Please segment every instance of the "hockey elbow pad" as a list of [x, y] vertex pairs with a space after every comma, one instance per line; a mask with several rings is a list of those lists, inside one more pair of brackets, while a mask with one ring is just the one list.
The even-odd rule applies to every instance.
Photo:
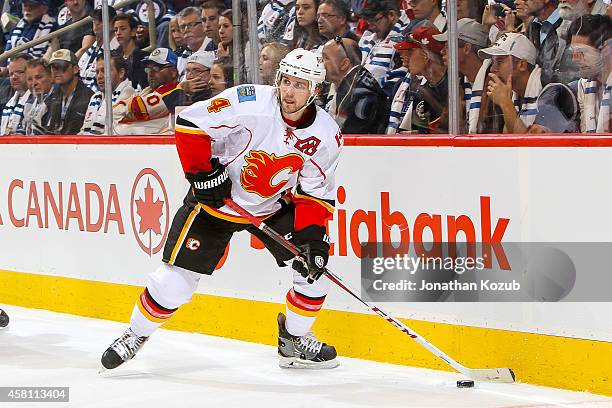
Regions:
[[224, 199], [231, 197], [231, 189], [232, 183], [227, 170], [224, 165], [219, 162], [218, 158], [211, 158], [212, 169], [208, 172], [202, 171], [195, 173], [186, 173], [186, 178], [190, 183], [192, 187], [191, 191], [196, 200], [200, 203], [215, 208], [219, 208], [224, 206]]

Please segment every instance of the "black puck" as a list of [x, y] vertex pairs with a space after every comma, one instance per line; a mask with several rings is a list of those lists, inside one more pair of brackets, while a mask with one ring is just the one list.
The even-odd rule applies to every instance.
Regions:
[[2, 328], [8, 326], [9, 322], [9, 317], [1, 308], [0, 311], [0, 328]]
[[470, 388], [474, 387], [474, 381], [472, 380], [458, 380], [456, 384], [458, 388]]

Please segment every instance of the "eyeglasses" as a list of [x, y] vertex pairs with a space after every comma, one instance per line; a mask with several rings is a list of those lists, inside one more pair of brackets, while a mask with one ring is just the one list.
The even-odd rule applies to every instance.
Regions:
[[151, 71], [157, 73], [167, 68], [169, 68], [173, 66], [174, 65], [154, 65], [152, 64], [145, 67], [145, 72], [147, 72]]
[[185, 73], [191, 75], [193, 75], [197, 77], [200, 77], [206, 74], [210, 73], [210, 69], [194, 69], [186, 68]]
[[184, 32], [184, 31], [191, 30], [199, 25], [201, 25], [202, 21], [203, 20], [199, 20], [191, 23], [180, 25], [178, 26], [180, 30]]
[[343, 38], [340, 36], [336, 36], [335, 38], [334, 36], [334, 41], [343, 49], [346, 56], [346, 57], [350, 59], [349, 56], [348, 52], [344, 44], [343, 43]]
[[324, 19], [326, 20], [330, 18], [331, 17], [337, 17], [338, 15], [331, 14], [325, 13], [321, 13], [316, 15], [316, 19]]
[[67, 71], [71, 65], [72, 64], [64, 63], [55, 63], [51, 64], [51, 69], [63, 72]]

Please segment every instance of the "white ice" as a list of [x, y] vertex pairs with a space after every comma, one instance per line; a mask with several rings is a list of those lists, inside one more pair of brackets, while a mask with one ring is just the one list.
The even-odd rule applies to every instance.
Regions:
[[160, 330], [154, 334], [135, 359], [117, 369], [98, 375], [100, 355], [122, 331], [126, 325], [114, 322], [9, 306], [5, 308], [11, 317], [10, 327], [0, 330], [0, 386], [70, 386], [70, 403], [0, 403], [1, 407], [86, 407], [157, 408], [211, 407], [232, 408], [281, 407], [285, 408], [370, 407], [380, 408], [395, 407], [503, 407], [507, 408], [564, 407], [612, 407], [612, 398], [588, 394], [522, 384], [478, 384], [472, 389], [457, 389], [455, 383], [462, 378], [459, 374], [378, 363], [340, 357], [340, 367], [332, 370], [282, 370], [278, 366], [274, 347], [209, 336], [164, 330]]

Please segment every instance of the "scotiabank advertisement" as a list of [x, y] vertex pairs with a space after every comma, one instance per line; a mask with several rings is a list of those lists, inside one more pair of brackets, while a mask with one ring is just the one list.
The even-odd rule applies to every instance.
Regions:
[[[362, 242], [383, 243], [406, 247], [426, 241], [506, 243], [537, 242], [609, 242], [612, 229], [612, 186], [607, 178], [612, 171], [608, 148], [523, 147], [347, 146], [336, 175], [337, 193], [336, 212], [329, 226], [333, 255], [328, 266], [354, 288], [362, 288], [362, 257], [372, 255]], [[110, 144], [3, 144], [0, 153], [0, 269], [12, 271], [145, 286], [147, 275], [159, 265], [171, 222], [187, 190], [174, 145]], [[603, 310], [612, 311], [610, 303], [529, 303], [518, 308], [513, 302], [497, 303], [492, 307], [483, 307], [483, 303], [438, 301], [429, 303], [398, 301], [386, 303], [384, 308], [401, 317], [487, 327], [511, 327], [517, 330], [612, 340], [611, 328], [598, 322]], [[202, 279], [197, 292], [281, 303], [292, 276], [288, 268], [280, 269], [261, 244], [246, 232], [236, 233], [214, 275]], [[326, 304], [329, 308], [367, 314], [367, 310], [340, 290], [333, 289]], [[487, 268], [503, 268], [503, 254], [489, 248], [488, 254], [481, 249], [475, 256], [484, 256]], [[568, 333], [568, 322], [572, 322], [572, 331]]]

